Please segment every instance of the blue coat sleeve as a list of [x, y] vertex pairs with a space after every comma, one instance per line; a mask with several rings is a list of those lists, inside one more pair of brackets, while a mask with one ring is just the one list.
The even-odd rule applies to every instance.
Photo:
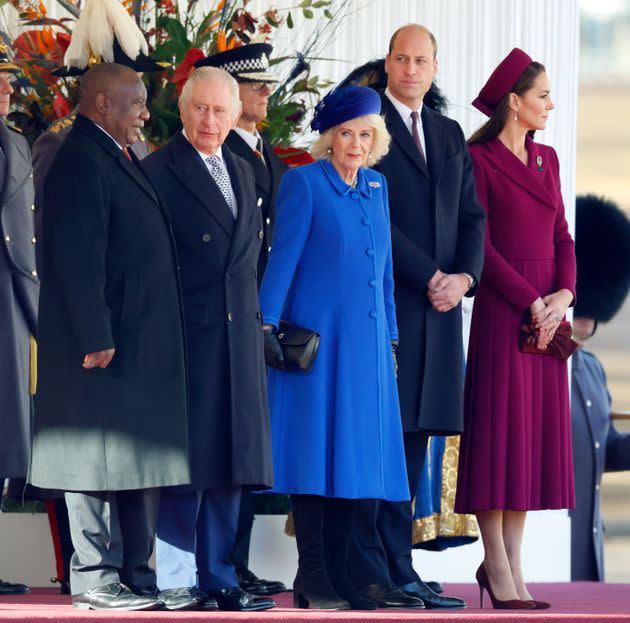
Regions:
[[264, 323], [278, 327], [287, 296], [309, 232], [313, 208], [312, 192], [305, 174], [298, 169], [291, 169], [283, 175], [276, 202], [276, 217], [274, 227], [273, 243], [260, 291], [260, 302]]
[[382, 193], [388, 232], [388, 240], [387, 257], [385, 267], [383, 289], [387, 321], [391, 340], [399, 340], [397, 325], [394, 297], [393, 262], [392, 257], [392, 247], [390, 219], [388, 201], [388, 191], [387, 182], [385, 176], [381, 175]]

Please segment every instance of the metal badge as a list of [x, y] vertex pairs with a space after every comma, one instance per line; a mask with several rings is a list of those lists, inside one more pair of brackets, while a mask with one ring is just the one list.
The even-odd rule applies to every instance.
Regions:
[[541, 156], [537, 156], [536, 161], [538, 168], [538, 170], [542, 172], [543, 170], [543, 165], [542, 167], [543, 161], [543, 160]]
[[368, 183], [370, 187], [376, 188], [380, 188], [380, 186], [381, 186], [379, 182], [371, 181]]

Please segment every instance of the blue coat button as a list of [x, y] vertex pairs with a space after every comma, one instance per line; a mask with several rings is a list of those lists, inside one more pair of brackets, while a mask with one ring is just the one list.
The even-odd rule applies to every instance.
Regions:
[[366, 217], [365, 216], [362, 220], [362, 223], [365, 225], [370, 225], [370, 220]]
[[367, 249], [366, 250], [366, 255], [370, 257], [372, 257], [376, 254], [375, 253], [374, 249], [370, 248], [369, 248]]
[[369, 285], [372, 287], [376, 287], [376, 281], [377, 280], [373, 279], [369, 281]]
[[371, 318], [376, 318], [377, 316], [377, 312], [373, 310], [369, 312], [370, 319]]

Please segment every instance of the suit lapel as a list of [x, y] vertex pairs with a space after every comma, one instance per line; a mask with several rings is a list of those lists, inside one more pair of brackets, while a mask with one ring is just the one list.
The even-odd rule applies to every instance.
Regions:
[[221, 192], [198, 153], [180, 131], [169, 143], [168, 148], [171, 152], [169, 166], [185, 187], [193, 193], [204, 207], [225, 231], [230, 236], [234, 235], [235, 219]]
[[228, 263], [234, 258], [240, 248], [241, 242], [245, 234], [251, 216], [253, 197], [248, 197], [243, 182], [245, 177], [238, 168], [228, 147], [224, 144], [222, 148], [223, 157], [226, 164], [233, 190], [237, 201], [238, 211], [230, 249]]
[[382, 114], [384, 114], [387, 128], [392, 137], [413, 162], [422, 172], [430, 180], [429, 170], [426, 163], [419, 153], [413, 141], [412, 136], [397, 110], [389, 100], [387, 96], [382, 93]]
[[[236, 131], [232, 130], [228, 136], [226, 143], [231, 152], [243, 158], [252, 168], [255, 178], [256, 186], [261, 188], [262, 191], [269, 195], [271, 187], [271, 179], [270, 172], [267, 166], [258, 158], [250, 147], [240, 135]], [[267, 164], [269, 164], [269, 160], [267, 157]]]
[[423, 128], [425, 139], [427, 162], [433, 187], [435, 187], [439, 181], [444, 165], [446, 135], [434, 118], [435, 113], [426, 106], [423, 106], [421, 115]]
[[553, 198], [543, 184], [545, 178], [544, 173], [537, 170], [536, 159], [539, 153], [532, 141], [527, 142], [529, 157], [528, 167], [524, 164], [497, 138], [487, 143], [485, 152], [487, 157], [495, 167], [503, 172], [513, 182], [521, 187], [548, 207], [555, 210], [556, 204]]
[[0, 144], [6, 160], [6, 166], [4, 180], [0, 199], [1, 201], [0, 206], [4, 205], [7, 199], [13, 195], [17, 189], [23, 184], [25, 179], [31, 174], [31, 166], [30, 159], [20, 148], [17, 141], [11, 136], [11, 132], [1, 120], [0, 122]]

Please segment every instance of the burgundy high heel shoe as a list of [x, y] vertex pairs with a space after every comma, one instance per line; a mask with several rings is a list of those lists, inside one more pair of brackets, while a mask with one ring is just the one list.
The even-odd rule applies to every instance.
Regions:
[[551, 604], [547, 602], [531, 599], [533, 600], [526, 600], [533, 605], [533, 609], [547, 609], [551, 607]]
[[532, 601], [518, 600], [519, 599], [509, 600], [500, 600], [495, 597], [491, 588], [490, 583], [482, 563], [479, 567], [475, 575], [480, 591], [480, 609], [483, 609], [483, 595], [484, 589], [487, 591], [492, 603], [493, 609], [535, 609], [535, 606]]

